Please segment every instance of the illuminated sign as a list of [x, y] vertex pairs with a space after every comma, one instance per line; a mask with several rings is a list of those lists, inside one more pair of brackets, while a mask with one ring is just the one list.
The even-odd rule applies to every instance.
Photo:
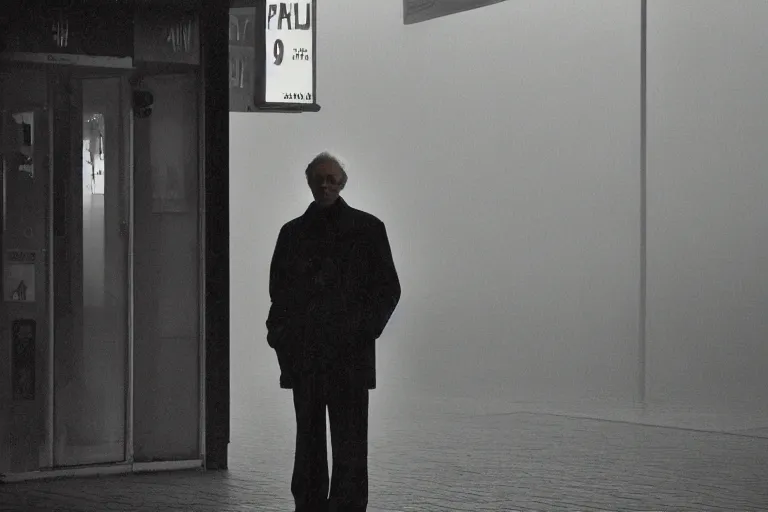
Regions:
[[231, 0], [229, 23], [229, 56], [230, 112], [278, 111], [293, 112], [318, 111], [315, 74], [316, 0], [303, 0], [282, 2], [273, 0]]
[[266, 25], [265, 30], [266, 68], [265, 103], [297, 103], [310, 104], [314, 103], [315, 89], [314, 71], [315, 59], [314, 30], [314, 2], [309, 0], [291, 2], [266, 1]]

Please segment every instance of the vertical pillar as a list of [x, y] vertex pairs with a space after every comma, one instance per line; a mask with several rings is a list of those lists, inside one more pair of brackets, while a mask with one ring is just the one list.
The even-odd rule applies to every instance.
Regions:
[[228, 41], [229, 1], [207, 0], [203, 5], [201, 14], [202, 70], [203, 85], [204, 161], [205, 283], [205, 426], [206, 469], [226, 469], [229, 438], [229, 419], [230, 407], [229, 384], [230, 377], [229, 338], [230, 311], [229, 302], [229, 116]]
[[636, 400], [638, 404], [644, 406], [646, 402], [647, 376], [647, 249], [647, 171], [646, 167], [647, 147], [647, 87], [646, 83], [647, 63], [647, 0], [641, 0], [641, 53], [640, 57], [641, 75], [641, 91], [640, 164], [640, 206], [641, 210], [640, 243], [641, 252], [640, 257], [640, 300], [637, 381]]

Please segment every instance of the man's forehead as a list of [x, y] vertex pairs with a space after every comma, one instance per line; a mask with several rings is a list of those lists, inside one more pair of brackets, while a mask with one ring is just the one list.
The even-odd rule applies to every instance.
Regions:
[[330, 161], [325, 161], [317, 164], [314, 169], [314, 173], [319, 174], [327, 175], [332, 174], [340, 175], [342, 172], [340, 166], [334, 162]]

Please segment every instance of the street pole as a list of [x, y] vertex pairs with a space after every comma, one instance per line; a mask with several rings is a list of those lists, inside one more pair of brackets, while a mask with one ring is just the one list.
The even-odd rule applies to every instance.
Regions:
[[637, 401], [642, 406], [646, 404], [647, 349], [646, 345], [647, 309], [647, 175], [646, 168], [647, 144], [647, 0], [641, 0], [641, 40], [640, 63], [640, 163], [640, 290], [639, 313], [639, 334], [637, 380]]

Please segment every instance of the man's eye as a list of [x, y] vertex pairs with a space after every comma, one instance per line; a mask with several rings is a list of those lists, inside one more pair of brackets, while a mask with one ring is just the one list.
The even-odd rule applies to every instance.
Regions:
[[335, 177], [329, 176], [327, 177], [318, 177], [315, 179], [315, 183], [319, 185], [326, 183], [333, 186], [338, 185], [338, 181]]

